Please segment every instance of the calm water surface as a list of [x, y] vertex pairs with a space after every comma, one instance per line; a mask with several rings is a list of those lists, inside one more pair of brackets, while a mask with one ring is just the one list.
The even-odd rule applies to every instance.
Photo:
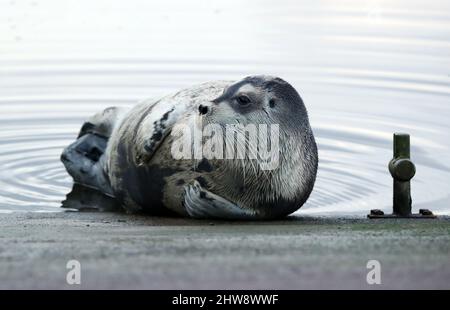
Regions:
[[392, 133], [398, 131], [411, 133], [412, 157], [418, 169], [411, 186], [415, 208], [427, 207], [440, 214], [450, 214], [450, 54], [450, 1], [304, 1], [162, 1], [156, 5], [150, 1], [0, 1], [0, 154], [0, 212], [33, 211], [38, 212], [59, 211], [61, 203], [73, 183], [59, 160], [62, 148], [74, 140], [84, 118], [110, 105], [130, 106], [145, 98], [160, 96], [197, 83], [215, 79], [239, 79], [250, 74], [269, 74], [281, 76], [295, 86], [306, 103], [319, 148], [320, 163], [317, 182], [312, 195], [300, 213], [366, 214], [370, 208], [391, 209], [392, 180], [386, 166], [392, 155]]

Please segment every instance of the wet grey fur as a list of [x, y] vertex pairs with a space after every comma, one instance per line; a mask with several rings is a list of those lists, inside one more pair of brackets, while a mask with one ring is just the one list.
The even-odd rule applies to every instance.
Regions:
[[[116, 198], [128, 212], [142, 212], [158, 215], [174, 214], [199, 218], [248, 219], [271, 219], [285, 216], [299, 209], [311, 194], [316, 177], [318, 158], [317, 149], [304, 104], [297, 92], [290, 84], [279, 78], [268, 76], [251, 76], [237, 82], [223, 81], [210, 82], [189, 88], [158, 100], [148, 100], [128, 110], [110, 108], [91, 117], [83, 126], [77, 140], [63, 151], [62, 160], [75, 182], [96, 189]], [[199, 118], [206, 124], [269, 124], [279, 124], [280, 132], [279, 167], [273, 170], [263, 170], [250, 159], [227, 159], [199, 160], [191, 159], [175, 160], [170, 152], [174, 136], [170, 134], [175, 125], [182, 124], [195, 126]], [[251, 103], [245, 104], [239, 103], [243, 95]], [[199, 114], [199, 106], [204, 107]]]

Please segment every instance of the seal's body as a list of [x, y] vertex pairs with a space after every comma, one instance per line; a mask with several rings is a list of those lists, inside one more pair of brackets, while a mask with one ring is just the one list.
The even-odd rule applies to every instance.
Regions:
[[[223, 81], [205, 83], [157, 100], [148, 100], [127, 111], [119, 108], [109, 108], [93, 116], [84, 124], [76, 141], [65, 149], [61, 157], [68, 171], [77, 183], [97, 189], [105, 194], [116, 198], [125, 209], [130, 212], [141, 211], [151, 214], [175, 214], [200, 218], [253, 219], [269, 219], [285, 216], [297, 210], [307, 200], [315, 181], [318, 159], [316, 144], [309, 123], [306, 110], [300, 97], [293, 87], [281, 79], [267, 76], [255, 76], [246, 78], [236, 83]], [[174, 153], [178, 148], [180, 134], [187, 130], [202, 130], [208, 125], [217, 125], [219, 129], [229, 125], [246, 126], [250, 124], [277, 125], [279, 144], [269, 141], [273, 146], [280, 146], [275, 154], [278, 163], [274, 169], [264, 169], [258, 162], [258, 156], [252, 157], [258, 149], [251, 146], [247, 135], [244, 143], [250, 153], [240, 158], [205, 157], [197, 156], [178, 158]], [[216, 142], [219, 137], [216, 132], [209, 137]], [[194, 142], [189, 138], [189, 146]]]

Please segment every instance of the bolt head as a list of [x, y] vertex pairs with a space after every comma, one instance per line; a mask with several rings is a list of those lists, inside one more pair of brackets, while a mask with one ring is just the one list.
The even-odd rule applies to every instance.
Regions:
[[378, 216], [384, 215], [384, 212], [382, 210], [376, 209], [372, 209], [370, 212], [371, 215], [380, 215]]
[[432, 211], [431, 211], [427, 209], [420, 209], [419, 212], [421, 215], [424, 215], [428, 216], [433, 215]]
[[416, 170], [415, 166], [410, 159], [406, 158], [402, 158], [398, 159], [394, 159], [390, 162], [389, 166], [389, 170], [392, 176], [395, 180], [405, 182], [410, 180], [414, 177]]

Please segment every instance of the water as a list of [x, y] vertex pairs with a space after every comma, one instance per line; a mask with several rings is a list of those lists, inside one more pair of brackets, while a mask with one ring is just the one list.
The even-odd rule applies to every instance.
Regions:
[[398, 131], [411, 133], [412, 157], [418, 169], [411, 186], [415, 208], [427, 207], [439, 214], [450, 214], [450, 117], [450, 1], [423, 1], [285, 1], [163, 1], [156, 5], [149, 1], [11, 1], [1, 1], [0, 22], [0, 212], [30, 211], [39, 212], [58, 211], [72, 184], [59, 159], [62, 148], [75, 139], [78, 129], [86, 117], [108, 106], [131, 106], [141, 99], [160, 96], [200, 82], [216, 79], [236, 80], [251, 74], [269, 74], [281, 76], [295, 86], [306, 103], [319, 148], [320, 163], [317, 182], [312, 196], [299, 213], [365, 214], [372, 208], [391, 209], [392, 181], [386, 166], [392, 155], [392, 133]]

